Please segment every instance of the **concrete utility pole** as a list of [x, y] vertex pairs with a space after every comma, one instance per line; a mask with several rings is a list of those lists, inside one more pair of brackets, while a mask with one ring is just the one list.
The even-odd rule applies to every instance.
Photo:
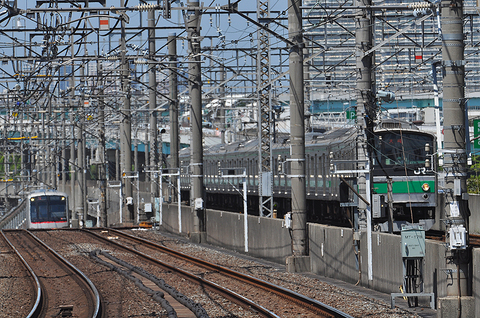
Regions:
[[[47, 179], [46, 158], [46, 146], [48, 133], [46, 127], [45, 123], [45, 119], [46, 113], [40, 113], [41, 119], [41, 135], [40, 133], [41, 139], [40, 143], [41, 145], [41, 153], [40, 174], [40, 178], [41, 182], [48, 185]], [[4, 166], [5, 168], [5, 172], [6, 170], [6, 166]]]
[[310, 257], [308, 256], [307, 241], [307, 228], [305, 169], [305, 143], [304, 104], [303, 59], [303, 53], [304, 47], [302, 31], [302, 12], [300, 8], [302, 0], [288, 0], [288, 19], [289, 39], [293, 44], [289, 49], [290, 99], [291, 124], [290, 125], [291, 135], [290, 139], [291, 143], [291, 176], [291, 191], [292, 213], [292, 250], [293, 256], [286, 258], [287, 271], [294, 272], [299, 272], [310, 271]]
[[[221, 144], [225, 144], [226, 122], [225, 111], [226, 113], [225, 106], [225, 85], [223, 84], [219, 87], [220, 106], [219, 115], [220, 119], [221, 137]], [[222, 65], [220, 68], [220, 73], [219, 80], [221, 84], [225, 81], [225, 67]]]
[[192, 182], [191, 201], [193, 203], [195, 211], [194, 218], [194, 232], [191, 237], [193, 242], [202, 242], [201, 236], [203, 231], [204, 205], [203, 165], [203, 144], [202, 121], [201, 69], [200, 58], [200, 13], [198, 1], [187, 1], [186, 28], [188, 33], [189, 63], [188, 69], [189, 77], [189, 87], [191, 107], [191, 178]]
[[[121, 67], [122, 92], [124, 96], [123, 99], [123, 108], [121, 111], [122, 117], [120, 137], [121, 143], [121, 165], [120, 178], [122, 178], [122, 174], [125, 172], [128, 177], [132, 173], [131, 142], [131, 122], [130, 99], [129, 66], [126, 57], [126, 36], [125, 27], [126, 21], [122, 16], [121, 25], [121, 41], [120, 45]], [[130, 180], [126, 179], [124, 183], [124, 190], [123, 192], [125, 197], [133, 197], [132, 185]], [[123, 214], [126, 221], [133, 222], [134, 220], [133, 216], [130, 212], [134, 207], [128, 207], [125, 203], [126, 210]], [[121, 7], [124, 7], [124, 0], [121, 0]], [[124, 220], [120, 220], [122, 224]]]
[[[169, 76], [170, 104], [169, 106], [170, 126], [170, 144], [171, 168], [180, 168], [179, 155], [179, 120], [178, 97], [178, 90], [177, 63], [176, 65], [177, 57], [177, 41], [175, 33], [169, 33], [167, 41], [168, 41], [169, 69], [170, 67]], [[175, 178], [173, 182], [177, 191], [180, 191], [180, 186]]]
[[71, 191], [69, 200], [70, 202], [70, 206], [72, 209], [72, 213], [71, 217], [73, 222], [72, 223], [72, 227], [78, 227], [79, 224], [76, 213], [75, 190], [76, 176], [75, 153], [76, 155], [75, 136], [75, 117], [74, 112], [75, 90], [75, 62], [74, 58], [75, 54], [74, 47], [74, 37], [72, 32], [70, 36], [70, 49], [72, 60], [71, 68], [72, 67], [70, 82], [69, 104], [70, 110], [71, 137], [70, 150], [70, 165], [69, 169], [71, 178], [70, 182], [71, 184]]
[[79, 180], [80, 192], [80, 198], [77, 209], [83, 214], [83, 227], [86, 227], [87, 213], [86, 195], [87, 197], [85, 174], [86, 174], [85, 155], [85, 140], [86, 136], [84, 132], [84, 122], [85, 114], [84, 105], [85, 73], [85, 65], [82, 60], [82, 64], [80, 68], [80, 82], [81, 96], [79, 112], [78, 123], [77, 137], [78, 143], [77, 147], [78, 161], [78, 166], [79, 166], [77, 179]]
[[[66, 192], [66, 181], [68, 173], [69, 168], [68, 170], [67, 149], [66, 127], [66, 122], [67, 118], [66, 114], [66, 110], [64, 108], [64, 111], [61, 116], [62, 124], [61, 128], [62, 140], [61, 147], [62, 145], [61, 157], [62, 157], [60, 161], [62, 170], [61, 173], [62, 182], [61, 183], [61, 191]], [[23, 156], [23, 146], [22, 148], [22, 158]], [[23, 145], [23, 140], [22, 142], [22, 147]], [[22, 164], [23, 162], [23, 157], [22, 159]]]
[[[368, 146], [368, 140], [373, 131], [375, 112], [375, 104], [374, 79], [372, 71], [373, 61], [374, 56], [373, 52], [367, 55], [363, 54], [373, 47], [373, 22], [370, 10], [364, 9], [357, 11], [355, 19], [356, 45], [356, 68], [357, 72], [356, 111], [358, 132], [357, 139], [357, 170], [359, 171], [357, 182], [359, 195], [371, 202], [370, 179], [370, 174], [365, 172], [370, 166], [370, 158]], [[368, 281], [373, 280], [372, 266], [371, 235], [371, 206], [359, 199], [357, 215], [353, 217], [361, 224], [355, 224], [355, 228], [359, 228], [364, 231], [366, 226], [367, 236], [367, 244], [368, 248], [367, 255]], [[372, 0], [359, 0], [353, 5], [358, 6], [371, 6]]]
[[72, 111], [70, 114], [71, 131], [70, 154], [70, 165], [69, 169], [71, 178], [70, 182], [71, 188], [69, 202], [70, 200], [70, 205], [72, 212], [71, 218], [76, 221], [71, 223], [73, 227], [78, 227], [79, 223], [78, 224], [78, 219], [76, 213], [75, 187], [76, 185], [76, 162], [75, 156], [76, 158], [75, 133], [75, 116], [73, 112], [73, 107], [71, 106]]
[[103, 97], [104, 95], [103, 67], [102, 62], [97, 62], [97, 73], [98, 75], [97, 79], [98, 87], [100, 88], [99, 93], [98, 105], [99, 109], [99, 126], [98, 130], [99, 140], [99, 146], [97, 150], [99, 154], [99, 162], [97, 162], [99, 178], [100, 182], [100, 196], [99, 200], [100, 216], [99, 224], [96, 226], [100, 226], [104, 227], [108, 226], [107, 221], [106, 189], [107, 173], [106, 150], [105, 123], [105, 105]]
[[[154, 63], [156, 51], [155, 40], [155, 10], [150, 10], [148, 13], [148, 38], [149, 60], [151, 61], [148, 72], [149, 80], [149, 108], [150, 140], [150, 162], [151, 168], [148, 170], [158, 170], [159, 159], [158, 156], [158, 141], [157, 118], [156, 103], [157, 105], [156, 96], [156, 66]], [[155, 198], [158, 197], [158, 185], [151, 174], [152, 179], [150, 183], [151, 200], [153, 215], [157, 212], [154, 209], [155, 204], [154, 203]]]
[[466, 184], [467, 175], [466, 130], [465, 115], [466, 109], [465, 90], [465, 68], [463, 22], [463, 0], [441, 0], [442, 47], [442, 60], [444, 69], [443, 88], [444, 138], [444, 158], [445, 186], [447, 226], [446, 237], [450, 239], [446, 255], [446, 268], [447, 275], [443, 276], [447, 291], [447, 295], [457, 297], [440, 299], [442, 317], [452, 316], [465, 317], [474, 315], [473, 311], [468, 311], [467, 303], [472, 302], [472, 297], [464, 297], [472, 294], [472, 283], [469, 277], [471, 256], [467, 248], [467, 238], [468, 222], [470, 213], [468, 207], [468, 196]]

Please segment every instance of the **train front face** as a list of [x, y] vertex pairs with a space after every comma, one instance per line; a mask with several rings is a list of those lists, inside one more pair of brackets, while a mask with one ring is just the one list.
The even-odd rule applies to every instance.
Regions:
[[391, 181], [391, 192], [393, 211], [393, 232], [401, 231], [401, 224], [419, 223], [423, 225], [426, 231], [434, 225], [437, 200], [437, 182], [434, 163], [435, 139], [433, 135], [421, 131], [403, 130], [376, 131], [373, 153], [374, 161], [373, 176], [372, 215], [378, 230], [388, 231], [390, 211], [388, 201], [389, 177]]
[[39, 228], [43, 228], [50, 229], [68, 227], [68, 210], [67, 197], [63, 195], [40, 195], [38, 196], [31, 196], [29, 200], [30, 210], [30, 228], [34, 229]]

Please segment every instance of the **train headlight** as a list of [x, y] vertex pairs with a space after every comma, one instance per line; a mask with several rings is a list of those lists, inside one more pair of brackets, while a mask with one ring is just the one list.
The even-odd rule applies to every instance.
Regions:
[[422, 190], [425, 192], [428, 192], [430, 189], [430, 185], [428, 183], [424, 183], [422, 186]]
[[62, 196], [61, 200], [64, 201], [65, 199], [66, 198]]
[[35, 202], [35, 198], [34, 198], [29, 199], [33, 202], [34, 200]]

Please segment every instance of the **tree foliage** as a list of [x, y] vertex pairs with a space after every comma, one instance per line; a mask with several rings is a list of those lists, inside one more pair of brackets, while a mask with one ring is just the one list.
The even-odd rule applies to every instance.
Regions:
[[[11, 155], [7, 156], [8, 160], [6, 160], [4, 153], [0, 153], [0, 178], [4, 180], [11, 179], [15, 178], [14, 177], [19, 175], [21, 170], [21, 157], [18, 155]], [[6, 171], [8, 171], [8, 175], [7, 177]]]
[[472, 160], [473, 164], [472, 165], [469, 169], [467, 183], [467, 189], [468, 193], [476, 194], [480, 194], [480, 155], [474, 155], [473, 157], [472, 155]]

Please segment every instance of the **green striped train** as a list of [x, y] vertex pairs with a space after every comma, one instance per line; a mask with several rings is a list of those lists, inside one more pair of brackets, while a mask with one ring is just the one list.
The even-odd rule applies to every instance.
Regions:
[[[417, 130], [404, 130], [398, 129], [383, 129], [375, 131], [375, 140], [372, 153], [373, 161], [372, 216], [380, 230], [386, 231], [393, 227], [393, 232], [401, 231], [401, 224], [412, 223], [421, 223], [427, 231], [434, 227], [438, 197], [436, 165], [434, 153], [435, 139], [433, 135]], [[390, 197], [389, 194], [389, 182], [391, 184]], [[393, 217], [392, 223], [387, 222]], [[391, 202], [389, 208], [389, 197]]]
[[[403, 126], [393, 123], [378, 126], [369, 139], [369, 146], [371, 161], [370, 177], [371, 185], [372, 216], [375, 230], [386, 231], [400, 231], [402, 223], [421, 223], [427, 231], [435, 224], [437, 199], [437, 186], [435, 168], [435, 138], [432, 134], [421, 131], [413, 125]], [[306, 133], [305, 152], [307, 221], [311, 222], [343, 226], [352, 226], [358, 201], [357, 190], [356, 160], [358, 129], [354, 127], [343, 127], [322, 132]], [[243, 211], [243, 200], [241, 194], [242, 178], [225, 178], [219, 175], [219, 168], [226, 172], [230, 168], [246, 168], [248, 214], [259, 215], [259, 160], [258, 139], [253, 139], [226, 144], [220, 144], [204, 147], [204, 162], [205, 208], [239, 212]], [[291, 210], [290, 149], [289, 140], [290, 136], [278, 134], [272, 147], [271, 176], [274, 211], [277, 217], [282, 217]], [[186, 148], [180, 152], [182, 198], [190, 198], [190, 149]], [[389, 178], [392, 186], [390, 203], [388, 192]]]

